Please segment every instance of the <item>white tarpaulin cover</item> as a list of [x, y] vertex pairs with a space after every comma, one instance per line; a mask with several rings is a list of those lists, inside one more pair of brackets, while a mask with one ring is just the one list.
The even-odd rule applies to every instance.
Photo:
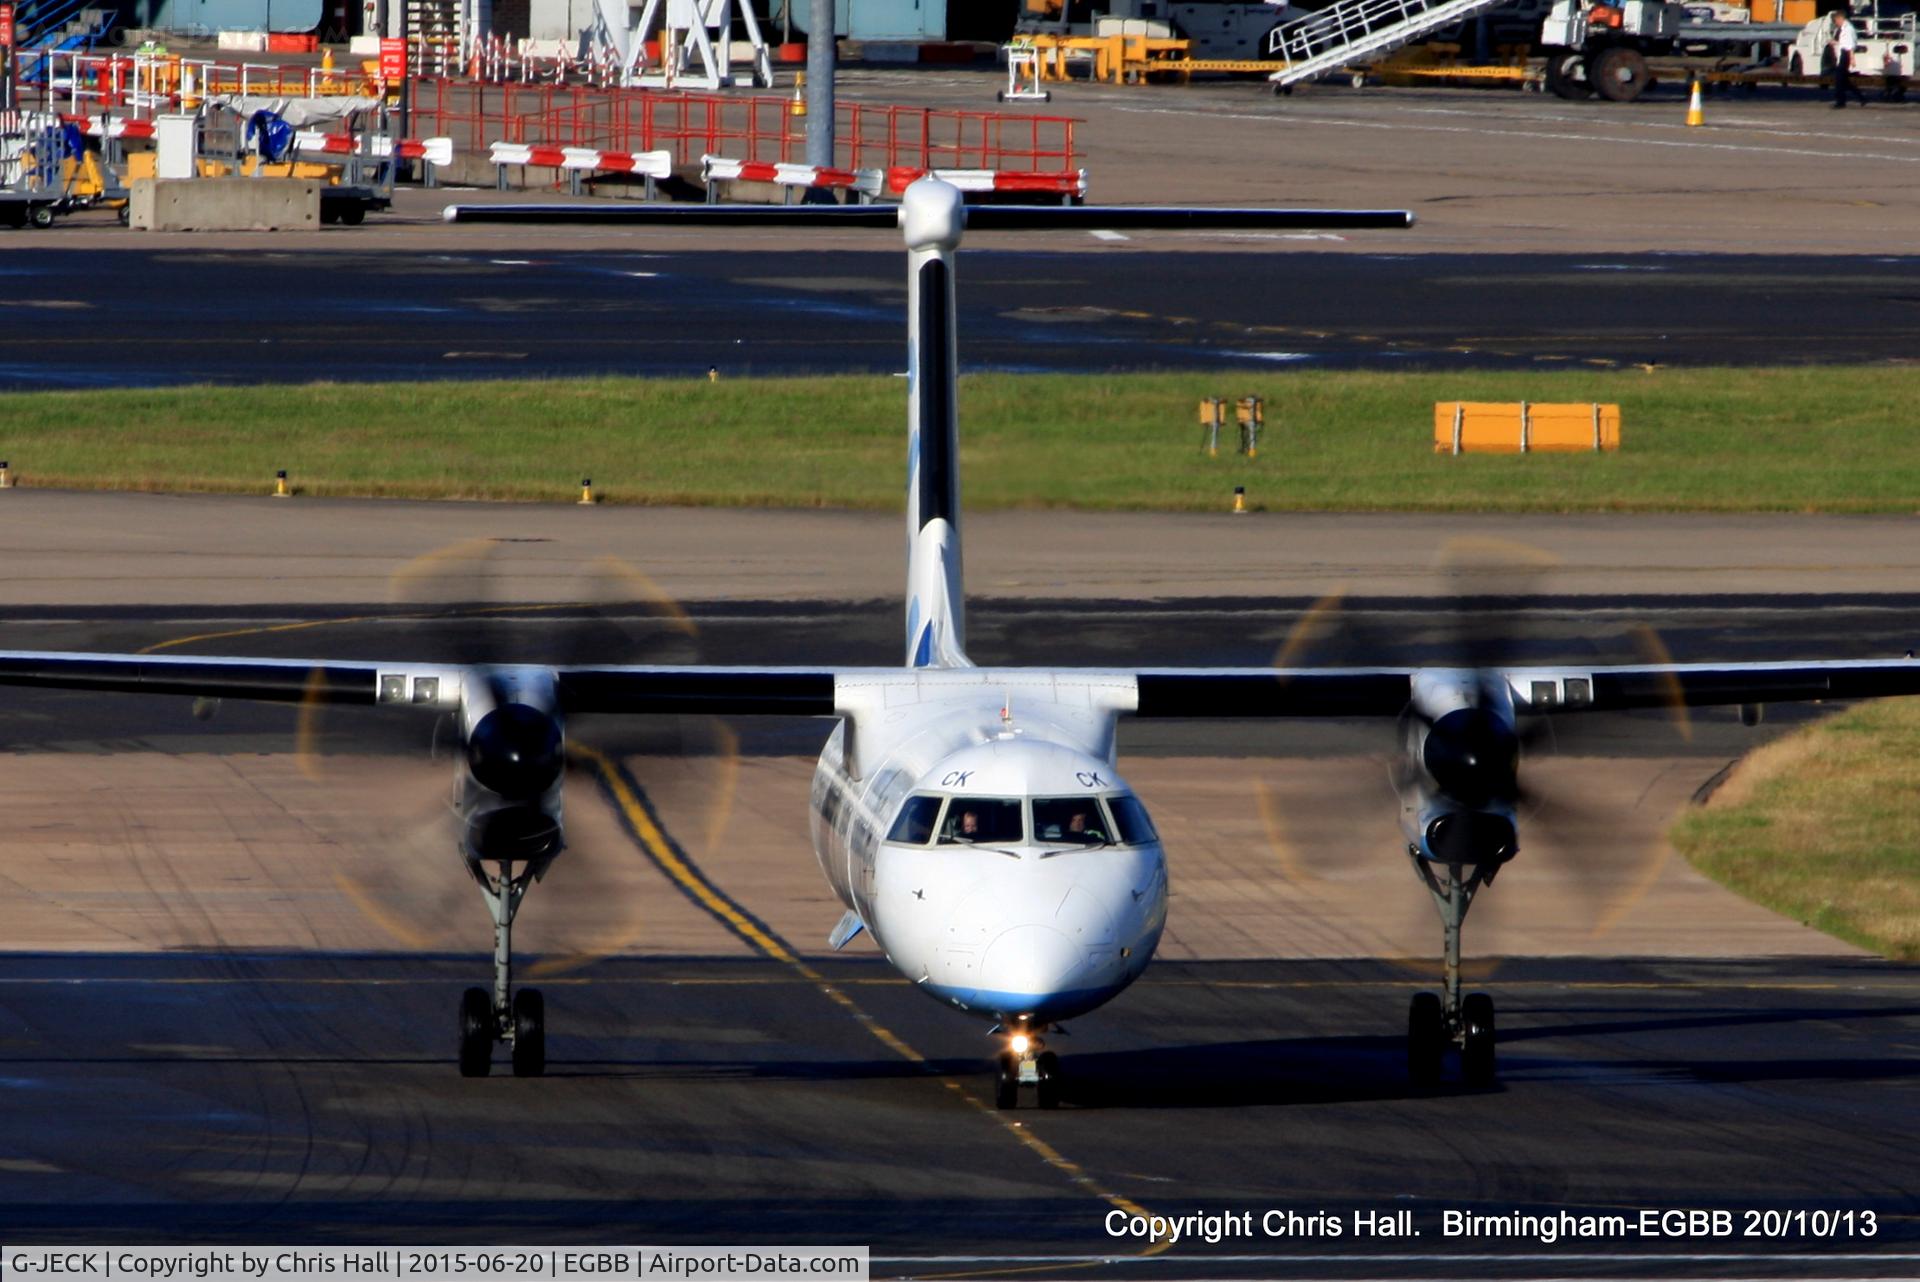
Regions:
[[261, 95], [211, 95], [210, 100], [224, 105], [245, 118], [262, 109], [275, 111], [296, 128], [332, 124], [358, 112], [379, 109], [382, 99], [373, 96], [281, 97]]

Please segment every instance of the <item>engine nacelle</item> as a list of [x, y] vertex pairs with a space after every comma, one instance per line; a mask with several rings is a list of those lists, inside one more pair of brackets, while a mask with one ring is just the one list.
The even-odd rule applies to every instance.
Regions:
[[1403, 810], [1403, 824], [1410, 846], [1422, 858], [1435, 863], [1483, 866], [1504, 864], [1518, 853], [1517, 825], [1510, 808], [1465, 809], [1442, 801], [1429, 801], [1427, 805]]
[[1519, 742], [1511, 693], [1504, 683], [1470, 671], [1422, 671], [1413, 678], [1413, 700], [1402, 726], [1410, 775], [1424, 783], [1427, 791], [1470, 809], [1483, 809], [1498, 804], [1510, 808], [1518, 792]]
[[1402, 827], [1410, 848], [1422, 858], [1441, 864], [1499, 865], [1519, 852], [1514, 807], [1518, 792], [1519, 739], [1515, 729], [1511, 692], [1501, 681], [1471, 670], [1430, 670], [1414, 674], [1412, 703], [1402, 724], [1406, 756], [1394, 774], [1401, 799]]
[[468, 671], [462, 686], [461, 717], [465, 762], [456, 782], [455, 804], [461, 818], [463, 854], [471, 861], [529, 861], [544, 865], [565, 848], [562, 797], [565, 762], [565, 738], [552, 671], [544, 668], [495, 667]]

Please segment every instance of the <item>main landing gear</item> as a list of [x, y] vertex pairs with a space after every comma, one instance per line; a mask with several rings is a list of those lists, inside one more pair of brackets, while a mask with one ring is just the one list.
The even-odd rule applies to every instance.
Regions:
[[1018, 1107], [1019, 1089], [1023, 1084], [1035, 1087], [1036, 1103], [1041, 1109], [1050, 1110], [1058, 1107], [1061, 1076], [1058, 1055], [1046, 1049], [1042, 1037], [1024, 1028], [1017, 1028], [1006, 1035], [1004, 1047], [996, 1057], [995, 1105], [1000, 1110], [1010, 1110]]
[[512, 1069], [515, 1077], [536, 1077], [544, 1074], [546, 1063], [544, 997], [538, 990], [524, 989], [514, 994], [511, 984], [511, 933], [513, 920], [526, 893], [544, 866], [530, 863], [516, 876], [509, 861], [499, 861], [497, 874], [489, 874], [478, 860], [467, 865], [486, 898], [495, 927], [494, 986], [491, 997], [484, 988], [467, 988], [461, 1000], [459, 1016], [459, 1068], [463, 1077], [483, 1077], [490, 1074], [494, 1042], [505, 1042], [510, 1046]]
[[[1416, 1086], [1431, 1087], [1441, 1081], [1444, 1053], [1450, 1045], [1459, 1048], [1462, 1078], [1471, 1086], [1489, 1086], [1496, 1076], [1495, 1020], [1493, 999], [1486, 993], [1460, 994], [1461, 935], [1464, 921], [1476, 892], [1491, 882], [1500, 865], [1434, 865], [1410, 849], [1414, 865], [1431, 894], [1442, 921], [1445, 953], [1445, 996], [1428, 991], [1414, 994], [1409, 1011], [1407, 1054], [1409, 1077]], [[1444, 866], [1444, 877], [1435, 869]]]

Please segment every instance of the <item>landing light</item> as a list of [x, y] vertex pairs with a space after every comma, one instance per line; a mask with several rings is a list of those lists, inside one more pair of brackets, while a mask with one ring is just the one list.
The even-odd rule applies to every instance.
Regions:
[[1009, 1046], [1015, 1054], [1023, 1054], [1029, 1049], [1030, 1041], [1026, 1034], [1018, 1033], [1010, 1037]]

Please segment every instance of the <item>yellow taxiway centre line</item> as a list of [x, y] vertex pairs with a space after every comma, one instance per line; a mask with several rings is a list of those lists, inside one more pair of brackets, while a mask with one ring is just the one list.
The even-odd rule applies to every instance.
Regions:
[[[646, 807], [610, 759], [596, 749], [576, 744], [571, 750], [591, 765], [652, 861], [746, 941], [769, 958], [786, 965], [854, 1018], [868, 1033], [901, 1058], [931, 1072], [927, 1058], [865, 1010], [847, 994], [751, 920], [739, 907], [688, 866], [665, 838]], [[942, 1086], [981, 1115], [995, 1121], [1026, 1148], [1081, 1189], [1129, 1215], [1150, 1215], [1140, 1204], [1101, 1185], [1080, 1166], [1018, 1122], [1003, 1117], [950, 1078], [941, 1077]], [[1142, 1255], [1157, 1255], [1173, 1246], [1171, 1238], [1154, 1242]], [[931, 1276], [987, 1276], [986, 1272]], [[990, 1271], [995, 1274], [1030, 1271], [1015, 1269]]]

